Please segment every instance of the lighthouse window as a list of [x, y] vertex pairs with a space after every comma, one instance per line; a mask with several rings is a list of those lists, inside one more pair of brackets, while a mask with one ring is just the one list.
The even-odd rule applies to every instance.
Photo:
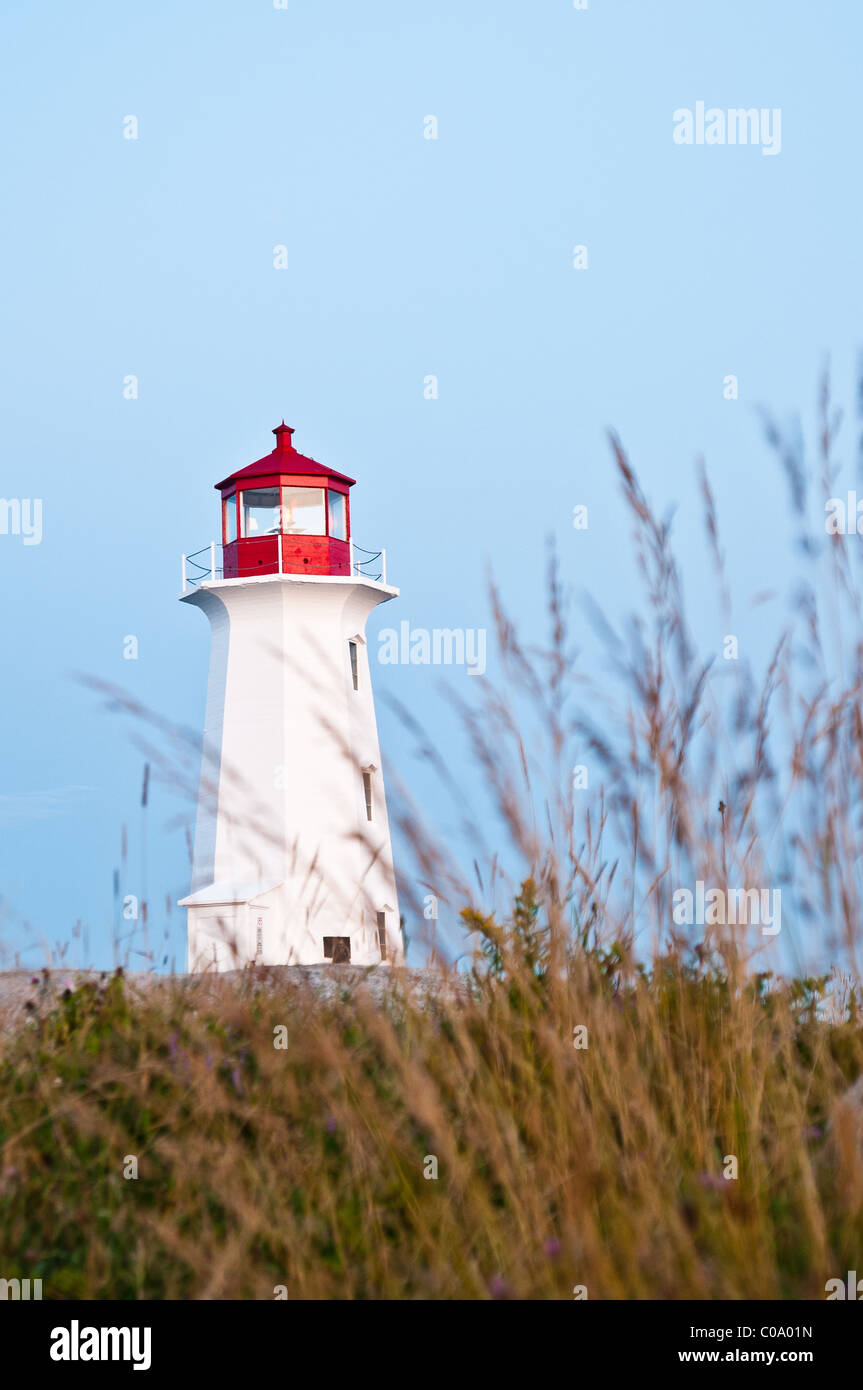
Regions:
[[249, 538], [279, 533], [279, 488], [267, 488], [254, 490], [244, 491], [241, 496], [242, 537]]
[[358, 690], [358, 649], [356, 641], [349, 641], [350, 662], [353, 688], [354, 690]]
[[378, 911], [376, 915], [377, 919], [377, 927], [380, 951], [381, 960], [387, 960], [387, 954], [386, 921], [386, 912]]
[[224, 529], [225, 543], [229, 544], [233, 542], [237, 539], [237, 499], [235, 494], [226, 499], [224, 506]]
[[368, 772], [363, 772], [363, 783], [367, 820], [372, 821], [372, 789], [371, 774]]
[[346, 500], [344, 494], [329, 489], [328, 493], [329, 515], [329, 534], [332, 539], [347, 540], [346, 507]]
[[321, 488], [295, 487], [284, 487], [282, 491], [283, 531], [288, 534], [326, 535], [325, 490]]

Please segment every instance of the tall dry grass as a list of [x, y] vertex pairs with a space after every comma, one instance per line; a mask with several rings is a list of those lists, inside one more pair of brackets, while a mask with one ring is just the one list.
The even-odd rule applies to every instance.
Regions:
[[[411, 920], [420, 921], [425, 891], [456, 910], [475, 947], [469, 975], [376, 971], [374, 989], [363, 972], [332, 969], [338, 992], [326, 996], [298, 972], [270, 970], [129, 989], [120, 975], [55, 994], [36, 985], [28, 1024], [5, 1037], [0, 1054], [0, 1275], [42, 1278], [47, 1298], [272, 1298], [284, 1286], [292, 1298], [571, 1298], [576, 1287], [594, 1298], [824, 1298], [826, 1281], [859, 1267], [863, 1248], [863, 1128], [846, 1091], [863, 1070], [863, 1033], [857, 981], [863, 735], [855, 579], [848, 553], [830, 542], [841, 657], [837, 678], [822, 631], [823, 605], [812, 581], [790, 630], [779, 633], [760, 680], [742, 662], [733, 687], [699, 651], [684, 617], [683, 588], [666, 525], [655, 517], [617, 440], [613, 452], [635, 529], [647, 610], [621, 636], [597, 613], [613, 665], [610, 685], [578, 670], [566, 601], [553, 563], [550, 578], [551, 639], [543, 652], [524, 647], [494, 592], [502, 678], [462, 713], [475, 758], [473, 771], [454, 770], [425, 728], [416, 736], [464, 812], [458, 848], [443, 847], [404, 797], [395, 815], [417, 861], [402, 885]], [[819, 974], [783, 972], [755, 934], [738, 928], [678, 929], [671, 919], [672, 893], [700, 878], [715, 888], [781, 883], [792, 955], [817, 928], [825, 967]], [[723, 612], [731, 613], [716, 510], [704, 476], [705, 521]], [[824, 395], [820, 478], [830, 485], [835, 431]], [[800, 512], [802, 466], [771, 425]], [[579, 798], [570, 773], [574, 761], [591, 762], [593, 794]], [[467, 805], [476, 786], [492, 793], [496, 819]]]
[[[858, 1121], [836, 1101], [863, 1064], [863, 1029], [853, 1003], [843, 1019], [818, 1019], [818, 986], [732, 985], [720, 969], [688, 967], [675, 955], [632, 975], [617, 953], [576, 948], [558, 986], [542, 970], [548, 942], [528, 884], [510, 930], [496, 933], [497, 965], [466, 997], [443, 985], [419, 1003], [409, 981], [394, 977], [383, 1001], [350, 982], [330, 1001], [291, 978], [166, 982], [128, 998], [118, 976], [101, 989], [87, 984], [42, 1007], [42, 1018], [6, 1045], [0, 1069], [0, 1265], [6, 1277], [41, 1277], [46, 1298], [272, 1298], [280, 1285], [294, 1298], [568, 1298], [579, 1284], [594, 1298], [820, 1298], [827, 1279], [858, 1267], [863, 1231], [863, 1161]], [[737, 1180], [722, 1177], [729, 1153], [739, 1160]], [[282, 1026], [288, 1029], [286, 1050], [273, 1045]]]

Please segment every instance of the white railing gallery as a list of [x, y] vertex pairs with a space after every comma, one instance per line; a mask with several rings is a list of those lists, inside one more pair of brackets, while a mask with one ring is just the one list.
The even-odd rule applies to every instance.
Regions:
[[[189, 587], [196, 587], [205, 582], [210, 582], [223, 577], [221, 546], [212, 541], [209, 545], [194, 553], [181, 555], [181, 574], [182, 594], [186, 593]], [[203, 563], [201, 557], [205, 557], [207, 563]], [[217, 551], [219, 563], [217, 566]]]
[[[183, 595], [191, 588], [223, 578], [223, 565], [222, 546], [213, 541], [195, 553], [181, 555], [181, 582]], [[350, 575], [386, 584], [386, 550], [370, 551], [355, 545], [352, 538], [349, 543], [350, 553]], [[282, 573], [282, 555], [281, 546], [277, 546], [278, 560], [278, 573]]]
[[[365, 578], [386, 584], [386, 550], [382, 549], [376, 552], [369, 551], [355, 545], [352, 538], [350, 542], [350, 574], [361, 578]], [[364, 558], [357, 558], [358, 554]]]

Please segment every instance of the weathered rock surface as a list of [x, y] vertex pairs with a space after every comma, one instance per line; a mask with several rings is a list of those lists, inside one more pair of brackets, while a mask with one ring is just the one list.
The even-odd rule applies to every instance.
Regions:
[[[179, 984], [204, 998], [223, 988], [226, 982], [233, 982], [257, 990], [271, 990], [286, 981], [300, 982], [321, 999], [335, 998], [344, 990], [360, 990], [379, 1000], [392, 990], [407, 989], [422, 999], [441, 994], [467, 995], [468, 982], [434, 969], [393, 969], [388, 966], [364, 968], [348, 964], [323, 964], [312, 966], [261, 967], [212, 975], [170, 975], [141, 971], [124, 972], [126, 987], [133, 992], [160, 990]], [[28, 1002], [41, 1010], [59, 996], [65, 988], [76, 988], [84, 982], [105, 983], [112, 973], [92, 970], [52, 970], [35, 972], [31, 970], [0, 971], [0, 1035], [16, 1027], [26, 1018]]]

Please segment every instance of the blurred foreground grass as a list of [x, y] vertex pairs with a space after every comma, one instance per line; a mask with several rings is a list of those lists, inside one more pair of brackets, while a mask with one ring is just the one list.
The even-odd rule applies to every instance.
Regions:
[[[825, 1017], [823, 979], [784, 984], [743, 976], [736, 982], [704, 953], [662, 957], [651, 971], [632, 967], [621, 950], [573, 950], [551, 971], [548, 932], [528, 881], [510, 923], [487, 920], [479, 927], [493, 947], [494, 969], [475, 970], [470, 991], [439, 983], [423, 1000], [394, 973], [381, 1001], [357, 983], [325, 1001], [283, 971], [193, 982], [165, 980], [138, 994], [118, 975], [34, 1001], [28, 1023], [6, 1038], [0, 1058], [0, 1274], [42, 1279], [47, 1298], [273, 1298], [282, 1285], [292, 1298], [571, 1298], [578, 1284], [593, 1298], [823, 1298], [825, 1281], [858, 1266], [863, 1232], [863, 1150], [856, 1112], [840, 1099], [863, 1068], [863, 1028], [853, 993]], [[724, 1178], [729, 1154], [738, 1158], [738, 1178]]]

